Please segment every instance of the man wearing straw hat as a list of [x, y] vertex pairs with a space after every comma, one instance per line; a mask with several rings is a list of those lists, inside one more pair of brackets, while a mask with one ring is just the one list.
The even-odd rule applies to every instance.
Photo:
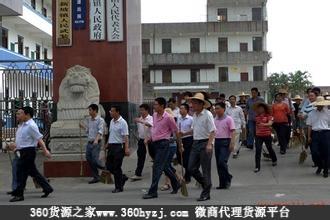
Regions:
[[316, 174], [320, 174], [323, 169], [323, 177], [326, 178], [328, 177], [329, 158], [330, 146], [330, 110], [325, 106], [330, 106], [330, 100], [325, 100], [323, 96], [318, 96], [316, 100], [312, 105], [317, 107], [310, 112], [307, 119], [308, 131], [308, 142], [311, 143], [313, 148], [318, 148], [319, 156], [319, 163], [317, 164], [318, 168], [317, 169]]
[[[210, 199], [210, 191], [212, 186], [211, 179], [211, 162], [213, 150], [213, 145], [215, 134], [216, 129], [213, 116], [210, 111], [206, 110], [210, 105], [210, 104], [202, 93], [196, 93], [191, 99], [192, 107], [194, 111], [193, 120], [193, 143], [190, 155], [188, 166], [188, 170], [191, 175], [202, 185], [203, 189], [199, 199], [196, 201], [205, 201]], [[201, 165], [203, 173], [201, 173], [199, 169]]]

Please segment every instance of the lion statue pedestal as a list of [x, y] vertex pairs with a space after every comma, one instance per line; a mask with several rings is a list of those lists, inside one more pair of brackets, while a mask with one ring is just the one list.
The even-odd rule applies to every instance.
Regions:
[[90, 69], [77, 65], [68, 69], [64, 78], [59, 88], [59, 101], [57, 107], [57, 121], [52, 124], [50, 132], [51, 141], [50, 146], [53, 154], [81, 154], [81, 143], [83, 146], [83, 152], [85, 152], [86, 136], [85, 130], [79, 128], [79, 122], [88, 117], [88, 106], [93, 103], [97, 104], [101, 107], [99, 112], [101, 113], [105, 111], [99, 104], [99, 100], [100, 92], [98, 84], [96, 80], [92, 75]]

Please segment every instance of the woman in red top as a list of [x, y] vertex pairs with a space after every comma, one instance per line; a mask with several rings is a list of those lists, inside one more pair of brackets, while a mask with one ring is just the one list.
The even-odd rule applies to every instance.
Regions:
[[284, 103], [281, 95], [276, 93], [275, 98], [275, 102], [272, 106], [272, 111], [274, 120], [273, 127], [276, 131], [279, 142], [280, 148], [280, 152], [281, 154], [285, 154], [289, 142], [287, 134], [288, 134], [289, 130], [289, 123], [288, 116], [290, 113], [289, 106], [285, 103]]
[[256, 164], [254, 172], [256, 173], [260, 171], [260, 164], [262, 148], [263, 143], [265, 143], [272, 161], [272, 166], [276, 166], [277, 164], [277, 158], [275, 153], [272, 147], [272, 135], [271, 137], [272, 130], [273, 118], [270, 113], [270, 110], [267, 104], [263, 103], [257, 103], [255, 107], [256, 113], [256, 145], [255, 162]]

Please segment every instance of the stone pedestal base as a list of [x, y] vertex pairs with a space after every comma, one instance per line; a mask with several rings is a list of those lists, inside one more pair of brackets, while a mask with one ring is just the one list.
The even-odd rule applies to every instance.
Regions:
[[87, 138], [85, 137], [79, 138], [78, 136], [77, 138], [71, 137], [63, 137], [59, 138], [52, 138], [50, 143], [50, 147], [52, 154], [81, 154], [81, 150], [82, 148], [82, 152], [85, 153], [86, 144], [87, 142]]

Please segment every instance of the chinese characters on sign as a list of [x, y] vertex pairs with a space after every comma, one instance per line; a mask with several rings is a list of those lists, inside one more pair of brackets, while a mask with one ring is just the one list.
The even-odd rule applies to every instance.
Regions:
[[86, 0], [76, 0], [74, 1], [73, 2], [73, 23], [74, 29], [85, 29], [86, 19]]
[[103, 0], [90, 0], [90, 40], [105, 40], [105, 1]]
[[72, 44], [72, 4], [71, 0], [57, 0], [56, 11], [57, 16], [56, 17], [56, 45], [59, 46], [71, 46]]
[[108, 0], [107, 9], [107, 27], [108, 41], [113, 42], [123, 41], [124, 30], [123, 25], [123, 1], [121, 0]]

